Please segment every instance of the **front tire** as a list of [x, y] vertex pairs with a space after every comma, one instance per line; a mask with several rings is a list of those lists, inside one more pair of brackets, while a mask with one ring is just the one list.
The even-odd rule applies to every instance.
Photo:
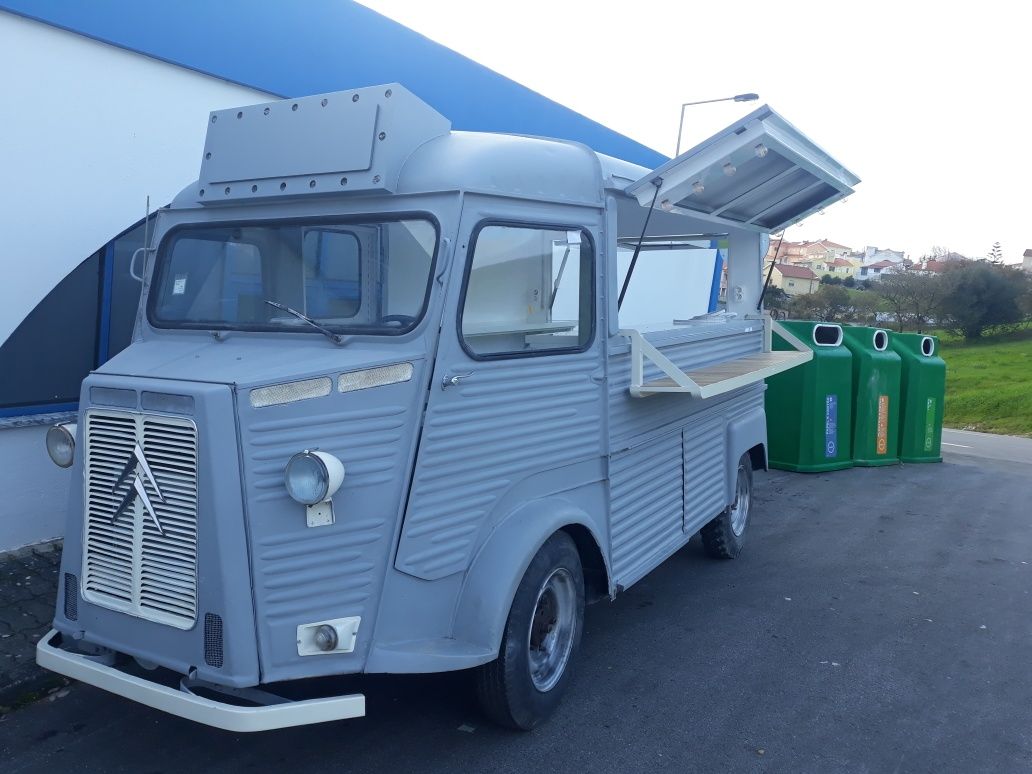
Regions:
[[485, 713], [497, 723], [514, 729], [529, 730], [539, 725], [551, 715], [559, 704], [572, 676], [572, 665], [578, 650], [583, 626], [584, 594], [583, 570], [575, 544], [566, 532], [556, 532], [541, 548], [531, 562], [516, 592], [503, 634], [498, 658], [478, 669], [476, 683], [478, 698]]
[[713, 558], [726, 559], [738, 558], [744, 546], [752, 499], [753, 473], [750, 455], [746, 453], [740, 459], [737, 469], [734, 501], [724, 511], [701, 530], [701, 535], [706, 552]]

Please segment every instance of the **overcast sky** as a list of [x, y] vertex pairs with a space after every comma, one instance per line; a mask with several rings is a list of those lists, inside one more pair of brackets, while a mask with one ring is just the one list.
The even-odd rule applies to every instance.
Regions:
[[[799, 0], [715, 2], [520, 0], [468, 2], [457, 0], [361, 0], [367, 6], [524, 85], [665, 154], [674, 154], [680, 103], [753, 91], [863, 179], [854, 195], [788, 230], [788, 240], [826, 237], [858, 249], [867, 244], [902, 249], [916, 258], [938, 245], [970, 255], [985, 256], [994, 241], [1001, 242], [1007, 262], [1019, 262], [1024, 249], [1032, 247], [1032, 10], [1021, 0], [981, 0], [971, 3], [868, 0], [850, 3]], [[684, 146], [689, 147], [761, 104], [720, 103], [687, 108]]]

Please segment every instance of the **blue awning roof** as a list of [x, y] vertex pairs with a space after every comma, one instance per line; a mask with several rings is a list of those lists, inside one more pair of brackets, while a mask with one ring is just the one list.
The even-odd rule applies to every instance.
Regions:
[[0, 0], [0, 8], [164, 61], [283, 97], [294, 97], [393, 82], [401, 83], [452, 121], [455, 129], [549, 136], [581, 142], [600, 152], [653, 168], [665, 160], [664, 156], [523, 86], [351, 0], [311, 0], [276, 3], [247, 0], [177, 0], [168, 4], [135, 0], [93, 0], [85, 4], [58, 0]]

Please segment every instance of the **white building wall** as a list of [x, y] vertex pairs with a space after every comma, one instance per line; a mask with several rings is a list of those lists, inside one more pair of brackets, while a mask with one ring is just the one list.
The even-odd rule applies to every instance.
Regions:
[[31, 426], [0, 429], [0, 485], [3, 496], [0, 506], [0, 552], [54, 538], [63, 536], [71, 472], [60, 468], [50, 461], [45, 448], [46, 426]]
[[0, 265], [5, 266], [5, 282], [0, 283], [0, 342], [4, 341], [38, 302], [79, 263], [123, 229], [143, 217], [146, 195], [155, 207], [165, 204], [198, 174], [208, 111], [269, 100], [266, 94], [145, 57], [0, 10], [0, 113], [3, 117], [0, 165], [5, 183], [0, 189], [0, 206], [4, 233], [0, 245]]
[[[165, 63], [0, 11], [0, 168], [4, 185], [0, 185], [0, 262], [5, 278], [0, 284], [0, 344], [41, 300], [79, 263], [144, 214], [145, 197], [149, 194], [153, 206], [163, 205], [198, 174], [208, 111], [266, 101], [269, 95]], [[0, 551], [62, 535], [69, 474], [51, 464], [43, 446], [45, 428], [0, 426]], [[2, 373], [0, 379], [17, 379], [17, 374]]]

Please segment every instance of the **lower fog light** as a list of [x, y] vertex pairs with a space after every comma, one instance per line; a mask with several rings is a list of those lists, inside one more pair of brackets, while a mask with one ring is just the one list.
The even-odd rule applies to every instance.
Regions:
[[338, 635], [336, 629], [332, 626], [324, 624], [317, 628], [313, 636], [314, 643], [321, 651], [331, 651], [337, 649], [338, 645]]
[[336, 655], [353, 652], [361, 619], [360, 615], [301, 624], [296, 628], [298, 656], [311, 656]]

